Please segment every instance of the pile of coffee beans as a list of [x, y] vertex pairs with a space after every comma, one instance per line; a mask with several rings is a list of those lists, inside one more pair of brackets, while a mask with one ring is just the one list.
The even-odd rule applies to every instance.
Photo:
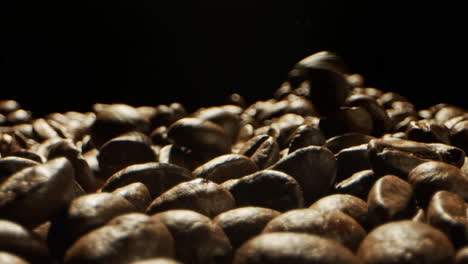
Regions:
[[438, 104], [419, 111], [405, 96], [365, 86], [363, 76], [349, 71], [340, 57], [324, 50], [298, 62], [271, 99], [248, 104], [246, 97], [233, 93], [223, 105], [206, 107], [189, 113], [181, 103], [138, 107], [125, 104], [95, 104], [89, 112], [52, 113], [37, 118], [14, 100], [0, 100], [0, 263], [51, 263], [82, 264], [93, 263], [188, 264], [351, 263], [384, 264], [388, 263], [449, 264], [468, 263], [468, 162], [465, 154], [468, 150], [468, 112], [463, 108], [448, 104]]

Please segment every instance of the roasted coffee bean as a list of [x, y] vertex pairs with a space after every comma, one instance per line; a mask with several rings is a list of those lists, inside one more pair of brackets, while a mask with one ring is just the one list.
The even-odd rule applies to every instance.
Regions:
[[466, 152], [468, 151], [468, 120], [466, 120], [458, 123], [451, 129], [450, 134], [451, 140], [453, 145], [458, 147], [462, 149]]
[[32, 122], [33, 132], [35, 136], [35, 138], [37, 138], [41, 141], [48, 139], [59, 137], [59, 135], [55, 129], [44, 119], [42, 118], [38, 118]]
[[158, 161], [161, 163], [168, 163], [180, 166], [187, 169], [191, 171], [203, 164], [202, 159], [199, 155], [191, 150], [185, 147], [180, 146], [171, 144], [169, 144], [160, 149]]
[[460, 169], [452, 165], [446, 163], [434, 161], [426, 162], [414, 168], [410, 173], [408, 179], [412, 185], [414, 190], [414, 194], [419, 203], [423, 205], [427, 205], [433, 194], [440, 190], [446, 190], [458, 194], [466, 201], [468, 201], [468, 178], [462, 173]]
[[420, 164], [432, 160], [441, 161], [461, 167], [464, 162], [465, 155], [464, 151], [458, 148], [448, 145], [436, 143], [427, 144], [408, 140], [385, 138], [387, 139], [375, 139], [370, 141], [368, 145], [369, 154], [369, 158], [372, 168], [377, 175], [382, 176], [388, 174], [392, 174], [404, 178], [406, 178], [411, 170]]
[[[396, 101], [391, 104], [391, 108], [386, 109], [387, 114], [391, 120], [392, 123], [396, 125], [397, 124], [405, 120], [406, 119], [411, 118], [411, 120], [417, 120], [417, 113], [413, 104], [409, 102], [400, 101]], [[409, 123], [409, 120], [407, 120], [406, 123]], [[402, 127], [401, 124], [400, 127]]]
[[6, 121], [10, 124], [14, 124], [12, 125], [27, 123], [31, 121], [33, 117], [31, 112], [23, 109], [18, 109], [8, 113], [6, 116]]
[[377, 102], [385, 108], [387, 109], [392, 107], [392, 104], [395, 102], [400, 102], [398, 101], [404, 102], [408, 102], [408, 99], [405, 97], [399, 94], [392, 92], [387, 92], [383, 94], [377, 99]]
[[334, 240], [353, 251], [357, 249], [362, 240], [366, 236], [366, 232], [360, 224], [352, 217], [338, 210], [332, 211], [326, 211], [311, 209], [297, 209], [286, 212], [281, 215], [274, 218], [267, 224], [263, 230], [263, 233], [280, 232], [292, 232], [307, 233], [317, 235]]
[[466, 246], [462, 248], [456, 253], [454, 264], [467, 264], [468, 262], [468, 246]]
[[247, 141], [239, 151], [239, 155], [240, 154], [250, 157], [259, 169], [264, 169], [270, 166], [276, 162], [279, 158], [279, 146], [275, 138], [268, 135], [259, 135], [254, 137]]
[[37, 162], [29, 159], [18, 157], [11, 156], [9, 157], [0, 158], [0, 183], [2, 182], [10, 176], [15, 173], [25, 168], [34, 166], [40, 164]]
[[393, 123], [392, 122], [384, 108], [380, 105], [379, 105], [375, 99], [368, 95], [360, 94], [350, 95], [346, 100], [345, 105], [349, 106], [360, 107], [365, 108], [372, 118], [373, 128], [371, 134], [374, 136], [380, 136], [386, 133], [391, 131]]
[[350, 177], [355, 173], [363, 170], [372, 169], [370, 164], [368, 155], [367, 144], [360, 145], [344, 149], [339, 152], [335, 155], [337, 162], [337, 174], [336, 181], [340, 182]]
[[29, 264], [29, 262], [28, 262], [22, 258], [21, 258], [18, 256], [7, 252], [1, 251], [0, 252], [0, 263], [7, 264]]
[[358, 222], [362, 227], [367, 228], [369, 225], [369, 218], [368, 207], [367, 202], [355, 196], [344, 194], [334, 194], [322, 198], [314, 203], [309, 207], [310, 209], [319, 210], [323, 212], [339, 211], [346, 214], [350, 216]]
[[310, 125], [301, 125], [293, 132], [288, 140], [288, 152], [292, 153], [293, 152], [298, 149], [310, 146], [322, 146], [325, 142], [325, 137], [321, 131], [317, 127]]
[[355, 173], [350, 177], [338, 183], [335, 187], [335, 192], [345, 194], [353, 195], [362, 199], [367, 200], [368, 193], [374, 184], [377, 178], [372, 170], [363, 170]]
[[456, 116], [449, 119], [442, 124], [449, 129], [449, 131], [457, 124], [460, 122], [468, 120], [468, 113], [464, 113], [463, 115]]
[[403, 263], [408, 264], [412, 263], [443, 264], [452, 263], [455, 254], [453, 245], [443, 233], [427, 224], [406, 220], [388, 223], [376, 228], [363, 240], [357, 253], [357, 255], [364, 263], [377, 264]]
[[278, 263], [306, 263], [335, 264], [355, 264], [362, 263], [352, 252], [335, 241], [315, 235], [289, 232], [278, 232], [276, 233], [268, 233], [257, 236], [243, 244], [236, 254], [234, 258], [233, 264], [255, 264]]
[[297, 181], [293, 178], [285, 173], [279, 171], [269, 170], [263, 170], [256, 173], [237, 179], [227, 181], [221, 185], [228, 190], [233, 195], [238, 206], [255, 206], [264, 207], [280, 211], [286, 211], [291, 209], [302, 208], [304, 204], [303, 196], [301, 188]]
[[80, 150], [73, 144], [71, 140], [67, 139], [57, 138], [53, 138], [51, 139], [45, 140], [42, 144], [38, 146], [37, 152], [39, 155], [44, 157], [48, 160], [59, 157], [66, 157], [71, 163], [74, 169], [75, 173], [75, 178], [78, 183], [88, 192], [96, 190], [96, 186], [95, 177], [93, 172], [84, 158], [81, 154]]
[[425, 209], [419, 208], [418, 208], [416, 212], [412, 218], [410, 219], [413, 221], [415, 221], [424, 223], [428, 222], [426, 220], [426, 214], [424, 210]]
[[230, 140], [231, 143], [234, 143], [237, 139], [241, 125], [240, 121], [240, 116], [235, 114], [231, 112], [226, 109], [219, 107], [212, 107], [208, 108], [201, 109], [193, 114], [193, 117], [201, 119], [201, 120], [210, 121], [220, 126], [224, 131]]
[[301, 116], [296, 114], [289, 113], [281, 116], [273, 121], [268, 127], [273, 129], [277, 131], [277, 133], [275, 137], [281, 150], [288, 146], [288, 139], [297, 128], [305, 123], [305, 119]]
[[147, 214], [153, 214], [173, 209], [186, 209], [198, 212], [211, 218], [221, 213], [229, 210], [235, 208], [235, 200], [229, 191], [217, 184], [205, 179], [195, 179], [195, 180], [184, 182], [177, 185], [157, 197], [148, 207], [146, 211]]
[[391, 175], [387, 175], [376, 181], [369, 193], [367, 203], [368, 203], [369, 217], [370, 221], [373, 226], [377, 226], [388, 222], [397, 220], [408, 219], [413, 215], [415, 210], [413, 196], [413, 190], [410, 184], [396, 176]]
[[426, 119], [428, 120], [411, 121], [406, 129], [407, 139], [420, 142], [431, 143], [437, 142], [439, 143], [450, 144], [450, 132], [447, 127], [438, 123], [432, 119]]
[[18, 101], [10, 99], [6, 100], [0, 100], [0, 113], [5, 114], [12, 112], [21, 108], [21, 106]]
[[153, 258], [151, 259], [147, 259], [138, 261], [134, 261], [129, 264], [182, 264], [182, 263], [177, 261], [173, 259], [167, 258]]
[[465, 245], [468, 240], [468, 234], [466, 229], [468, 226], [467, 206], [464, 200], [457, 194], [446, 191], [438, 191], [433, 196], [427, 210], [427, 219], [428, 223], [444, 232], [454, 244], [455, 246], [459, 247]]
[[193, 172], [193, 176], [196, 178], [203, 178], [207, 179], [216, 183], [221, 183], [228, 180], [240, 178], [247, 175], [255, 173], [258, 169], [256, 165], [252, 160], [247, 157], [243, 155], [235, 154], [226, 154], [213, 159], [197, 168]]
[[167, 127], [182, 117], [181, 115], [186, 115], [181, 113], [176, 114], [173, 109], [169, 106], [161, 104], [161, 105], [156, 106], [153, 113], [150, 117], [149, 119], [150, 123], [150, 128], [153, 129], [160, 126], [165, 126]]
[[243, 207], [231, 210], [218, 215], [213, 221], [221, 227], [229, 239], [234, 249], [236, 249], [249, 239], [261, 233], [266, 224], [272, 219], [281, 214], [278, 211], [261, 207]]
[[366, 144], [371, 140], [375, 138], [371, 136], [358, 133], [347, 133], [342, 135], [341, 135], [327, 139], [325, 144], [323, 146], [327, 148], [335, 154], [336, 154], [340, 151], [347, 148], [364, 144]]
[[348, 133], [360, 133], [368, 135], [372, 134], [373, 126], [373, 122], [372, 117], [366, 109], [361, 107], [342, 107], [332, 113], [329, 113], [326, 117], [322, 117], [319, 124], [320, 130], [323, 131], [324, 135], [328, 138]]
[[191, 172], [186, 169], [172, 164], [156, 163], [146, 163], [129, 166], [111, 176], [102, 187], [101, 190], [105, 192], [111, 192], [120, 187], [123, 187], [131, 183], [140, 182], [144, 184], [148, 189], [152, 199], [157, 197], [166, 191], [180, 183], [188, 181], [193, 178]]
[[231, 153], [231, 146], [229, 138], [223, 128], [210, 121], [208, 121], [196, 118], [183, 118], [174, 123], [169, 127], [168, 136], [175, 144], [186, 147], [200, 154], [204, 162], [221, 155]]
[[152, 141], [152, 144], [157, 145], [164, 146], [170, 144], [171, 144], [171, 142], [168, 138], [167, 134], [168, 128], [165, 126], [160, 126], [156, 128], [151, 132], [150, 137]]
[[345, 74], [346, 73], [351, 73], [348, 67], [345, 63], [342, 58], [335, 53], [328, 51], [322, 51], [310, 55], [304, 58], [295, 64], [293, 68], [289, 74], [291, 79], [296, 74], [300, 73], [301, 70], [309, 68], [313, 68], [324, 69], [341, 73]]
[[176, 251], [176, 258], [184, 263], [203, 264], [227, 264], [231, 263], [232, 253], [232, 248], [229, 240], [219, 225], [207, 217], [193, 211], [187, 210], [170, 210], [153, 215], [152, 218], [165, 224], [174, 238]]
[[99, 162], [100, 176], [107, 178], [125, 167], [137, 164], [152, 162], [156, 161], [156, 156], [151, 147], [151, 140], [144, 134], [137, 132], [131, 132], [112, 139], [105, 143], [101, 148], [97, 157]]
[[45, 157], [44, 157], [37, 153], [29, 150], [21, 149], [23, 150], [18, 150], [9, 154], [9, 156], [22, 158], [31, 160], [39, 163], [43, 163], [46, 160]]
[[136, 108], [130, 106], [125, 104], [103, 104], [99, 103], [92, 106], [96, 116], [91, 128], [93, 140], [97, 147], [99, 148], [109, 140], [125, 133], [133, 131], [146, 132], [149, 128], [149, 121], [143, 117]]
[[91, 231], [102, 226], [107, 222], [113, 218], [120, 215], [138, 211], [127, 199], [120, 196], [108, 193], [94, 193], [81, 196], [73, 200], [65, 211], [52, 221], [47, 238], [48, 243], [51, 250], [51, 254], [61, 259], [66, 250], [78, 239], [82, 236]]
[[153, 218], [143, 214], [134, 213], [132, 214], [126, 214], [115, 218], [105, 225], [80, 238], [66, 253], [64, 264], [97, 263], [119, 263], [126, 264], [132, 261], [156, 257], [173, 257], [175, 254], [174, 240], [167, 227], [162, 223]]
[[135, 182], [119, 188], [115, 189], [112, 194], [122, 197], [126, 199], [140, 212], [144, 212], [149, 204], [151, 203], [151, 196], [149, 191], [147, 187], [143, 183], [139, 182]]
[[330, 191], [335, 182], [337, 166], [335, 157], [331, 151], [323, 147], [312, 146], [300, 149], [290, 154], [273, 165], [269, 169], [281, 171], [293, 177], [300, 185], [303, 191], [305, 204], [310, 204], [317, 200]]
[[452, 118], [461, 115], [465, 114], [467, 112], [463, 109], [452, 105], [442, 105], [439, 109], [434, 111], [434, 117], [439, 123], [443, 123]]
[[69, 201], [73, 185], [74, 174], [73, 167], [67, 159], [63, 158], [57, 158], [42, 164], [26, 168], [17, 172], [4, 181], [0, 186], [0, 218], [12, 220], [22, 224], [28, 227], [33, 227], [47, 220], [59, 212]]

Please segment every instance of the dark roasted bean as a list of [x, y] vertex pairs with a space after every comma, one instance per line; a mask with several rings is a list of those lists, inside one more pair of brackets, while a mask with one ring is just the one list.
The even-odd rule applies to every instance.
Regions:
[[310, 146], [322, 146], [325, 142], [325, 137], [322, 132], [318, 128], [311, 125], [301, 125], [293, 132], [288, 140], [288, 152], [293, 152], [298, 149]]
[[410, 173], [408, 179], [412, 185], [414, 190], [414, 194], [419, 203], [423, 205], [427, 205], [433, 194], [440, 190], [445, 190], [453, 192], [461, 196], [466, 201], [468, 201], [468, 178], [462, 173], [460, 169], [452, 165], [446, 163], [434, 161], [430, 161], [422, 164], [414, 168]]
[[363, 170], [355, 173], [350, 177], [338, 183], [335, 187], [335, 192], [353, 195], [362, 199], [367, 200], [368, 193], [374, 184], [377, 178], [372, 170]]
[[151, 196], [147, 186], [140, 182], [135, 182], [119, 188], [115, 189], [112, 194], [123, 197], [129, 201], [133, 205], [134, 205], [137, 210], [141, 212], [145, 212], [146, 208], [151, 202]]
[[328, 138], [348, 133], [359, 133], [369, 135], [373, 132], [373, 122], [372, 117], [369, 112], [365, 108], [359, 107], [342, 107], [331, 114], [330, 112], [326, 117], [322, 117], [319, 124], [320, 130], [323, 131], [324, 135]]
[[274, 233], [268, 233], [257, 236], [242, 245], [236, 253], [233, 264], [254, 264], [277, 263], [307, 263], [336, 264], [355, 264], [362, 263], [352, 252], [335, 241], [315, 235], [289, 232], [278, 232]]
[[444, 232], [457, 247], [465, 245], [468, 240], [468, 234], [466, 228], [468, 225], [467, 210], [467, 206], [464, 200], [457, 194], [446, 191], [438, 191], [433, 196], [427, 210], [427, 219], [428, 223]]
[[256, 165], [252, 160], [247, 157], [243, 155], [235, 154], [226, 154], [213, 159], [204, 164], [197, 168], [193, 172], [193, 177], [198, 178], [203, 178], [207, 179], [216, 183], [221, 183], [228, 180], [240, 178], [247, 175], [255, 173], [258, 169]]
[[366, 109], [372, 118], [373, 129], [371, 133], [374, 136], [380, 136], [391, 131], [393, 123], [392, 122], [384, 108], [378, 104], [376, 100], [370, 96], [366, 95], [351, 95], [346, 100], [345, 104], [349, 106], [358, 106]]
[[184, 182], [177, 185], [157, 197], [148, 207], [146, 211], [147, 214], [154, 214], [173, 209], [186, 209], [198, 212], [211, 218], [221, 213], [229, 210], [235, 208], [235, 201], [232, 195], [224, 187], [205, 179], [195, 179], [195, 180]]
[[301, 187], [295, 179], [283, 172], [271, 170], [263, 170], [253, 174], [245, 176], [239, 179], [229, 180], [222, 184], [234, 197], [237, 205], [240, 206], [256, 206], [269, 208], [280, 211], [284, 211], [304, 207], [304, 202]]
[[452, 263], [455, 254], [453, 245], [443, 233], [427, 224], [407, 220], [405, 221], [398, 221], [385, 224], [375, 229], [363, 240], [356, 255], [365, 263], [372, 264], [384, 264], [403, 263], [407, 264], [414, 263], [439, 264], [445, 264]]
[[300, 149], [288, 155], [270, 167], [269, 169], [282, 171], [291, 176], [299, 183], [303, 190], [304, 200], [306, 204], [310, 204], [325, 195], [332, 188], [335, 183], [337, 166], [335, 157], [331, 151], [323, 147], [312, 146]]
[[398, 177], [391, 175], [387, 175], [376, 181], [369, 193], [367, 202], [369, 209], [369, 218], [371, 223], [374, 227], [391, 221], [395, 221], [405, 219], [409, 219], [414, 213], [414, 209], [413, 190], [411, 185]]
[[279, 158], [279, 146], [275, 138], [268, 135], [258, 135], [247, 141], [239, 151], [239, 155], [240, 154], [250, 157], [259, 169], [264, 169], [274, 164]]
[[191, 150], [185, 147], [180, 146], [171, 144], [169, 144], [160, 149], [158, 161], [161, 163], [168, 163], [180, 166], [187, 169], [191, 171], [203, 164], [201, 157]]
[[374, 137], [358, 133], [349, 133], [345, 134], [334, 137], [327, 139], [325, 144], [323, 146], [327, 148], [333, 152], [335, 154], [336, 154], [343, 149], [368, 143], [370, 140], [374, 139]]
[[336, 181], [340, 182], [350, 177], [355, 173], [364, 170], [370, 169], [371, 167], [368, 156], [367, 144], [360, 145], [344, 149], [339, 152], [335, 155], [337, 162], [337, 174]]

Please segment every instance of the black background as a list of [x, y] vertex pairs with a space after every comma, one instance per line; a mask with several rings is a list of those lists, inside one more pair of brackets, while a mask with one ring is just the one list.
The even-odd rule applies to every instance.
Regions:
[[198, 107], [221, 104], [229, 93], [239, 92], [250, 102], [270, 98], [279, 86], [294, 63], [312, 53], [323, 50], [331, 50], [342, 56], [353, 72], [362, 74], [366, 80], [366, 85], [400, 93], [408, 98], [421, 108], [437, 103], [444, 102], [466, 107], [466, 29], [461, 6], [445, 3], [422, 4], [387, 1], [240, 0], [236, 1], [194, 0], [190, 1], [101, 1], [43, 1], [2, 2], [0, 18], [0, 52], [1, 58], [0, 79], [1, 99], [13, 98], [37, 115], [70, 110], [89, 111], [94, 102], [122, 102], [134, 105], [154, 105], [179, 101], [191, 111]]

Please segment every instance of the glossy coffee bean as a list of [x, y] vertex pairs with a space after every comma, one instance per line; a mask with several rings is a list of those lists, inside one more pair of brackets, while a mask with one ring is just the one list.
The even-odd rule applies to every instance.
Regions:
[[408, 102], [408, 99], [405, 97], [397, 93], [391, 92], [385, 92], [387, 93], [383, 93], [377, 100], [377, 102], [385, 108], [390, 108], [394, 102]]
[[464, 174], [463, 175], [460, 169], [452, 165], [446, 163], [434, 161], [430, 161], [422, 164], [413, 169], [410, 173], [408, 179], [410, 184], [412, 184], [414, 190], [414, 194], [419, 203], [423, 205], [428, 204], [431, 199], [433, 194], [440, 190], [446, 190], [458, 194], [466, 201], [468, 201], [468, 180]]
[[[263, 231], [265, 233], [278, 232], [293, 232], [306, 233], [316, 235], [334, 240], [353, 251], [355, 251], [364, 237], [366, 236], [366, 232], [358, 222], [350, 216], [339, 211], [325, 211], [310, 209], [297, 209], [295, 210], [291, 210], [271, 220], [265, 227]], [[340, 233], [336, 231], [340, 229]]]
[[40, 164], [37, 162], [29, 159], [18, 157], [11, 156], [9, 157], [0, 158], [0, 182], [4, 181], [5, 180], [10, 176], [15, 173], [25, 168], [34, 166]]
[[8, 252], [0, 251], [0, 263], [9, 264], [30, 264], [26, 260], [18, 256]]
[[176, 251], [175, 258], [184, 263], [203, 264], [227, 264], [231, 263], [232, 253], [232, 248], [228, 238], [221, 227], [209, 218], [201, 214], [188, 210], [169, 210], [153, 215], [152, 218], [165, 224], [174, 238]]
[[275, 138], [268, 135], [259, 135], [252, 138], [244, 144], [239, 151], [239, 154], [241, 154], [251, 158], [254, 163], [256, 164], [259, 169], [264, 169], [270, 166], [276, 162], [279, 158], [279, 146]]
[[451, 164], [461, 167], [464, 162], [465, 153], [461, 149], [448, 145], [436, 143], [428, 144], [407, 140], [386, 138], [388, 139], [379, 139], [371, 140], [368, 146], [369, 154], [369, 158], [372, 168], [377, 175], [393, 174], [403, 178], [406, 178], [409, 172], [414, 168], [420, 164], [430, 160], [442, 161]]
[[445, 126], [438, 123], [432, 119], [427, 119], [425, 120], [413, 121], [409, 123], [406, 129], [406, 133], [409, 140], [428, 143], [435, 143], [435, 142], [439, 143], [450, 144], [450, 133], [449, 129]]
[[236, 249], [249, 239], [261, 233], [266, 224], [272, 219], [281, 214], [279, 211], [261, 207], [241, 207], [239, 208], [230, 210], [219, 215], [212, 220], [221, 227], [229, 239], [234, 249]]
[[198, 212], [209, 217], [214, 217], [219, 214], [234, 208], [235, 206], [235, 201], [233, 196], [224, 187], [205, 179], [197, 179], [181, 183], [173, 187], [156, 198], [148, 207], [146, 211], [147, 214], [153, 214], [173, 209], [186, 209]]
[[293, 71], [300, 70], [309, 68], [313, 68], [324, 69], [341, 73], [349, 73], [350, 71], [348, 67], [341, 57], [335, 53], [328, 51], [319, 51], [321, 52], [314, 53], [302, 59], [293, 66], [293, 70], [290, 72], [290, 76], [296, 74], [298, 74]]
[[454, 264], [467, 264], [468, 262], [468, 246], [466, 246], [458, 250], [458, 252], [456, 254]]
[[263, 170], [253, 174], [245, 176], [239, 179], [230, 180], [223, 183], [222, 186], [228, 190], [233, 196], [236, 202], [239, 207], [246, 206], [255, 206], [268, 208], [280, 211], [286, 211], [291, 209], [302, 208], [304, 204], [303, 196], [301, 188], [297, 181], [293, 178], [285, 173], [279, 171], [269, 170]]
[[168, 132], [168, 138], [172, 140], [177, 145], [186, 147], [200, 154], [204, 162], [220, 155], [226, 154], [231, 152], [231, 146], [229, 138], [224, 129], [215, 123], [197, 118], [184, 118], [177, 121], [170, 126]]
[[91, 130], [92, 137], [95, 144], [99, 149], [105, 142], [122, 134], [134, 131], [145, 132], [149, 129], [149, 121], [143, 117], [137, 109], [125, 104], [102, 104], [100, 103], [92, 106], [96, 117], [92, 125]]
[[288, 140], [288, 152], [292, 153], [293, 152], [298, 149], [310, 146], [322, 146], [325, 142], [325, 137], [321, 131], [317, 127], [310, 125], [301, 125], [293, 132]]
[[196, 178], [203, 178], [207, 179], [216, 183], [221, 183], [228, 180], [240, 178], [247, 175], [255, 173], [258, 169], [256, 165], [252, 160], [247, 157], [243, 155], [235, 154], [226, 154], [213, 159], [204, 164], [197, 168], [193, 172], [193, 176]]
[[28, 159], [39, 163], [43, 163], [46, 160], [45, 157], [44, 157], [37, 153], [31, 150], [21, 149], [22, 150], [18, 150], [9, 154], [9, 156], [18, 157]]
[[232, 143], [236, 141], [239, 134], [241, 123], [240, 116], [233, 113], [224, 108], [220, 107], [212, 107], [208, 108], [201, 109], [194, 113], [193, 116], [202, 120], [210, 121], [220, 126], [224, 131]]
[[5, 100], [0, 100], [0, 113], [5, 114], [12, 112], [21, 108], [21, 106], [19, 102], [15, 100], [9, 99]]
[[391, 131], [393, 123], [392, 122], [384, 108], [380, 105], [379, 105], [375, 99], [368, 95], [358, 94], [349, 96], [346, 100], [345, 105], [350, 106], [358, 106], [363, 108], [367, 110], [370, 115], [372, 119], [373, 128], [371, 134], [374, 136], [380, 136], [386, 133]]
[[350, 177], [355, 173], [364, 170], [370, 169], [371, 167], [369, 160], [368, 153], [368, 148], [367, 144], [360, 145], [344, 149], [339, 152], [335, 155], [337, 162], [337, 174], [336, 181], [340, 182]]
[[361, 107], [341, 107], [332, 113], [329, 113], [326, 117], [322, 117], [319, 124], [320, 130], [323, 131], [324, 135], [328, 138], [348, 133], [359, 133], [369, 135], [373, 132], [373, 122], [372, 117], [366, 109]]
[[457, 116], [462, 115], [467, 112], [465, 110], [459, 107], [451, 105], [441, 105], [440, 109], [436, 110], [435, 109], [434, 117], [438, 122], [443, 123], [448, 120], [452, 118]]
[[104, 192], [112, 192], [118, 188], [123, 187], [129, 184], [137, 182], [143, 183], [148, 189], [152, 199], [157, 197], [166, 191], [180, 183], [188, 181], [193, 178], [191, 172], [184, 168], [171, 164], [157, 163], [151, 162], [149, 163], [139, 164], [126, 167], [113, 175], [105, 182], [101, 189]]
[[233, 263], [238, 264], [297, 263], [345, 264], [355, 264], [362, 263], [351, 251], [335, 241], [315, 235], [289, 232], [277, 232], [275, 233], [268, 233], [257, 236], [242, 245], [236, 253]]
[[468, 240], [468, 234], [466, 228], [468, 225], [467, 206], [464, 200], [457, 194], [446, 191], [438, 191], [433, 196], [428, 206], [427, 213], [427, 219], [428, 223], [442, 231], [448, 236], [455, 246], [464, 246]]
[[137, 164], [152, 162], [156, 161], [156, 156], [151, 147], [151, 140], [144, 134], [136, 132], [131, 132], [112, 139], [105, 143], [101, 148], [97, 157], [99, 162], [100, 174], [102, 177], [107, 178], [125, 167]]
[[109, 193], [94, 193], [75, 198], [61, 215], [53, 220], [50, 227], [47, 239], [52, 255], [61, 258], [67, 249], [79, 238], [89, 232], [106, 224], [108, 221], [117, 216], [128, 213], [136, 212], [138, 210], [127, 200], [120, 196]]
[[47, 263], [50, 261], [49, 256], [47, 245], [42, 241], [33, 233], [28, 229], [16, 223], [1, 219], [0, 222], [0, 246], [1, 250], [13, 254], [17, 255], [22, 258], [32, 263]]
[[367, 201], [369, 208], [369, 218], [373, 226], [377, 226], [387, 222], [410, 218], [414, 213], [414, 209], [413, 190], [410, 184], [396, 176], [391, 175], [387, 175], [376, 181], [369, 193]]
[[355, 173], [350, 177], [342, 181], [335, 185], [335, 192], [345, 194], [353, 195], [362, 199], [367, 200], [368, 193], [374, 184], [377, 178], [372, 170], [363, 170]]
[[159, 154], [158, 161], [161, 163], [168, 163], [180, 166], [187, 169], [191, 171], [203, 164], [202, 157], [198, 155], [193, 151], [185, 147], [180, 146], [171, 144], [168, 144], [161, 148]]
[[335, 194], [333, 195], [329, 195], [319, 200], [314, 203], [309, 207], [310, 209], [319, 210], [323, 212], [339, 211], [346, 214], [350, 216], [358, 222], [362, 227], [367, 228], [369, 225], [369, 218], [368, 207], [367, 202], [355, 196], [344, 194]]
[[131, 203], [140, 212], [144, 212], [149, 204], [151, 203], [151, 196], [147, 186], [140, 182], [135, 182], [119, 188], [115, 189], [112, 194], [123, 197]]
[[41, 141], [48, 139], [59, 137], [59, 135], [55, 129], [44, 119], [42, 118], [38, 118], [32, 122], [33, 132], [36, 138], [37, 138]]
[[47, 220], [57, 214], [70, 201], [74, 176], [73, 166], [66, 158], [57, 158], [42, 164], [26, 168], [17, 172], [4, 181], [0, 186], [0, 218], [18, 222], [27, 227], [33, 227]]
[[453, 145], [458, 147], [464, 150], [465, 152], [468, 151], [468, 120], [466, 120], [458, 123], [451, 129], [450, 134], [451, 140]]
[[406, 220], [388, 223], [374, 229], [362, 242], [356, 255], [365, 263], [373, 264], [402, 263], [407, 264], [414, 263], [443, 264], [452, 263], [455, 254], [453, 245], [443, 233], [429, 225], [413, 221]]
[[164, 224], [155, 219], [143, 214], [134, 213], [132, 214], [126, 214], [115, 218], [103, 226], [82, 237], [76, 242], [72, 246], [66, 253], [64, 263], [68, 264], [89, 263], [120, 263], [125, 264], [135, 260], [157, 257], [173, 257], [175, 253], [174, 241], [171, 234]]
[[327, 148], [335, 154], [336, 154], [340, 151], [347, 148], [364, 144], [366, 144], [371, 140], [375, 138], [371, 136], [358, 133], [348, 133], [341, 135], [337, 136], [327, 139], [325, 144], [323, 146]]
[[273, 165], [269, 169], [282, 171], [291, 176], [299, 183], [303, 190], [304, 200], [306, 204], [310, 204], [320, 198], [331, 189], [335, 182], [337, 166], [335, 157], [331, 151], [323, 147], [312, 146], [300, 149], [290, 154]]

